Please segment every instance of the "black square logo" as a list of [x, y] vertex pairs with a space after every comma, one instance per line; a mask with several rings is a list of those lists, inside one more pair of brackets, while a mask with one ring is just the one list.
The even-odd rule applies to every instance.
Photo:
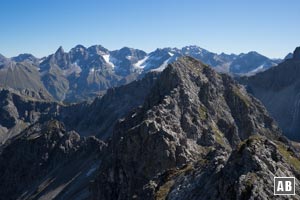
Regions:
[[274, 177], [274, 195], [295, 195], [295, 177]]

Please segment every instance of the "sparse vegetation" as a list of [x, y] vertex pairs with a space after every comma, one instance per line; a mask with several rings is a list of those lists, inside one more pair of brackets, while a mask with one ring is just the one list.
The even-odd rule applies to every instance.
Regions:
[[164, 185], [161, 186], [156, 194], [156, 200], [165, 200], [171, 188], [174, 185], [175, 181], [173, 180], [169, 180], [171, 181], [167, 181]]
[[212, 126], [216, 142], [223, 146], [225, 145], [225, 143], [223, 139], [224, 137], [223, 133], [215, 126]]
[[172, 187], [175, 183], [175, 177], [176, 177], [182, 174], [183, 175], [185, 175], [190, 172], [194, 169], [192, 165], [190, 164], [188, 164], [183, 167], [179, 169], [173, 169], [167, 172], [168, 173], [170, 173], [167, 176], [167, 181], [161, 186], [159, 188], [156, 194], [156, 200], [165, 200], [169, 193]]
[[241, 150], [243, 150], [246, 145], [251, 145], [249, 144], [255, 143], [264, 138], [260, 135], [256, 134], [255, 135], [251, 135], [248, 139], [244, 140], [241, 142], [239, 144], [237, 149], [240, 151]]
[[215, 124], [212, 126], [212, 130], [214, 134], [215, 140], [216, 142], [222, 146], [226, 147], [227, 145], [225, 141], [224, 142], [225, 137], [224, 135]]
[[249, 98], [241, 93], [240, 89], [238, 87], [234, 86], [232, 88], [233, 93], [243, 102], [244, 102], [247, 107], [251, 104]]
[[199, 109], [199, 113], [201, 121], [202, 120], [206, 120], [207, 118], [207, 110], [205, 106], [201, 105]]
[[300, 160], [294, 156], [292, 152], [288, 151], [286, 147], [284, 147], [286, 146], [280, 143], [277, 143], [278, 150], [279, 152], [283, 157], [285, 161], [289, 163], [289, 164], [295, 168], [295, 170], [300, 171]]

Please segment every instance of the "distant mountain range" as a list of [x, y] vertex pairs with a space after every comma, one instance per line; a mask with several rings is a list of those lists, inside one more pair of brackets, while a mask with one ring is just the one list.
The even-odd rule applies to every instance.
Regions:
[[281, 62], [281, 59], [270, 59], [256, 52], [243, 53], [238, 55], [232, 54], [216, 54], [196, 46], [186, 46], [181, 49], [175, 48], [167, 48], [157, 49], [153, 52], [147, 53], [141, 50], [125, 47], [119, 50], [110, 51], [99, 45], [95, 45], [87, 48], [81, 45], [78, 45], [66, 53], [61, 46], [55, 53], [41, 59], [37, 58], [30, 54], [21, 54], [15, 57], [9, 58], [0, 55], [0, 87], [14, 89], [24, 93], [28, 93], [42, 99], [53, 99], [58, 101], [71, 102], [77, 102], [90, 99], [102, 94], [106, 89], [126, 84], [142, 77], [149, 71], [161, 71], [170, 63], [183, 56], [190, 56], [202, 61], [212, 66], [218, 71], [235, 75], [250, 75], [267, 69]]

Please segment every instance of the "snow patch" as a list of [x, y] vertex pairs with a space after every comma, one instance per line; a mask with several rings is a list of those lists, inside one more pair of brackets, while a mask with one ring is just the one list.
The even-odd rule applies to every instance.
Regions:
[[39, 64], [40, 64], [46, 59], [44, 58], [43, 58], [39, 60]]
[[113, 68], [115, 68], [115, 66], [113, 62], [110, 61], [112, 60], [109, 54], [105, 54], [103, 55], [102, 56], [106, 63], [107, 63]]
[[264, 68], [265, 66], [263, 65], [265, 64], [261, 65], [255, 69], [250, 72], [251, 73], [256, 73], [262, 71]]
[[78, 74], [81, 73], [82, 69], [80, 67], [77, 63], [76, 61], [75, 63], [73, 63], [71, 67], [67, 69], [63, 70], [62, 69], [62, 73], [64, 76], [68, 76], [74, 73]]
[[155, 71], [160, 72], [164, 70], [167, 66], [168, 65], [171, 58], [170, 58], [166, 60], [165, 60], [162, 65], [155, 69], [150, 70], [152, 71]]
[[147, 61], [149, 57], [150, 56], [146, 56], [146, 57], [138, 61], [138, 62], [132, 65], [136, 68], [144, 69], [143, 68], [145, 67], [146, 63], [145, 61]]

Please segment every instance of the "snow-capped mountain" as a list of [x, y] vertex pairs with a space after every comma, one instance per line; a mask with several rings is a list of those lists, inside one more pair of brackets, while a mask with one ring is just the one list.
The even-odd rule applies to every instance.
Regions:
[[168, 64], [175, 61], [180, 57], [185, 56], [190, 56], [195, 58], [213, 67], [218, 71], [219, 71], [231, 74], [242, 75], [250, 73], [253, 74], [267, 69], [278, 64], [282, 60], [273, 60], [266, 57], [258, 53], [253, 51], [248, 53], [243, 53], [238, 55], [232, 54], [227, 54], [223, 53], [219, 54], [213, 53], [197, 46], [186, 46], [181, 49], [175, 48], [168, 48], [158, 49], [148, 54], [145, 58], [141, 60], [136, 64], [139, 68], [143, 68], [143, 72], [153, 71], [160, 71], [164, 69]]
[[[196, 46], [188, 46], [181, 48], [159, 48], [149, 53], [136, 49], [125, 47], [118, 50], [111, 51], [100, 45], [95, 45], [90, 47], [86, 47], [82, 45], [77, 45], [68, 52], [65, 52], [63, 48], [59, 47], [55, 53], [41, 59], [39, 59], [30, 54], [23, 54], [9, 59], [0, 55], [0, 72], [3, 76], [2, 85], [16, 89], [24, 89], [21, 83], [15, 83], [11, 85], [3, 82], [8, 74], [12, 74], [10, 70], [14, 69], [14, 80], [18, 80], [17, 74], [23, 74], [20, 80], [34, 84], [38, 83], [33, 90], [37, 93], [41, 90], [47, 90], [56, 100], [71, 102], [85, 100], [99, 94], [112, 87], [120, 86], [135, 80], [147, 73], [151, 71], [162, 71], [168, 64], [173, 62], [183, 56], [191, 56], [213, 67], [218, 71], [227, 73], [240, 74], [254, 73], [265, 70], [279, 62], [278, 60], [272, 60], [255, 52], [251, 52], [237, 55], [233, 54], [224, 54], [226, 53], [217, 54]], [[26, 66], [29, 70], [24, 70], [25, 68], [12, 67], [18, 63], [23, 63], [17, 66]], [[28, 82], [25, 77], [31, 77]]]

